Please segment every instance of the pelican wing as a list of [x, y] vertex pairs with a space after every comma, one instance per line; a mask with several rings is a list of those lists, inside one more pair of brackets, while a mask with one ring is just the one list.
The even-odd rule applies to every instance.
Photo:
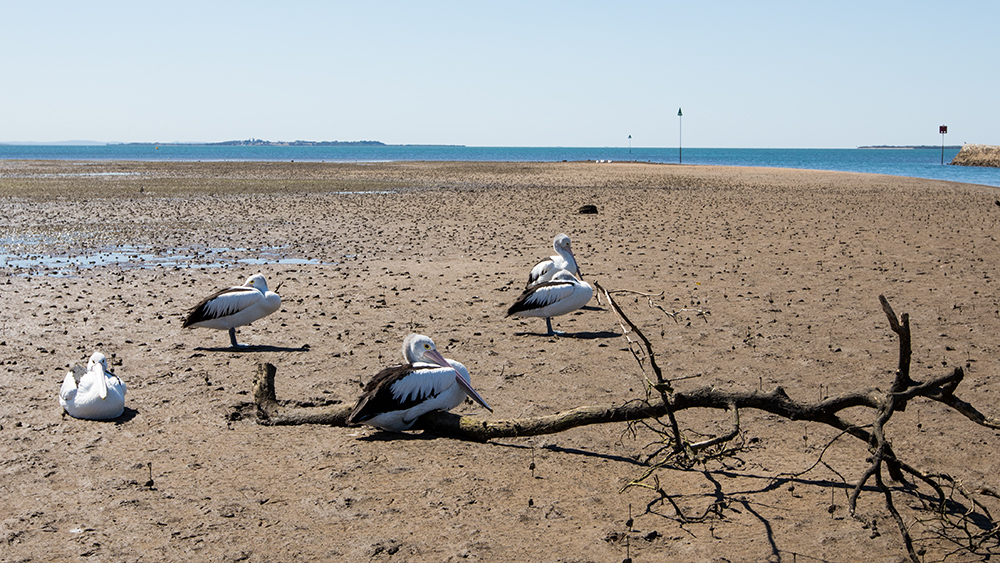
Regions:
[[60, 399], [64, 402], [70, 402], [75, 398], [78, 389], [77, 380], [74, 376], [74, 371], [68, 371], [60, 389]]
[[127, 391], [127, 387], [125, 383], [116, 375], [112, 373], [107, 373], [107, 385], [109, 389], [113, 390], [117, 390], [124, 397]]
[[[349, 425], [356, 425], [386, 412], [404, 410], [411, 408], [421, 403], [428, 397], [438, 394], [440, 390], [430, 386], [423, 386], [414, 383], [422, 378], [412, 376], [421, 370], [440, 370], [444, 368], [428, 364], [409, 364], [387, 368], [380, 371], [367, 383], [357, 404], [345, 422]], [[454, 371], [448, 370], [454, 377]]]
[[528, 288], [537, 282], [541, 278], [551, 271], [554, 267], [554, 262], [551, 260], [545, 260], [535, 265], [530, 272], [526, 288]]
[[252, 287], [238, 286], [221, 290], [206, 298], [192, 309], [183, 324], [184, 328], [200, 322], [216, 319], [235, 314], [251, 306], [265, 297], [258, 289]]
[[506, 316], [525, 311], [539, 309], [558, 302], [571, 296], [576, 288], [575, 283], [564, 281], [554, 281], [541, 283], [526, 290], [507, 311]]

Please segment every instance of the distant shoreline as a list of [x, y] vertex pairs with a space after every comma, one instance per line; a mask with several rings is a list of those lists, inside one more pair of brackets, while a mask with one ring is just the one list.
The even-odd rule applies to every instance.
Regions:
[[356, 147], [361, 146], [384, 147], [392, 146], [419, 147], [425, 146], [434, 147], [461, 147], [465, 145], [406, 144], [391, 145], [378, 141], [306, 141], [302, 140], [290, 141], [268, 141], [255, 139], [235, 140], [230, 141], [197, 143], [193, 142], [175, 142], [167, 143], [145, 142], [113, 143], [107, 143], [108, 146], [245, 146], [305, 146], [314, 147], [345, 146]]
[[[0, 146], [124, 146], [146, 147], [219, 146], [256, 146], [285, 147], [289, 146], [310, 147], [338, 146], [353, 147], [429, 147], [466, 148], [461, 144], [425, 144], [419, 143], [389, 144], [379, 141], [307, 141], [303, 140], [289, 141], [270, 141], [254, 139], [214, 142], [109, 142], [87, 141], [35, 142], [0, 142]], [[865, 145], [856, 147], [856, 149], [888, 149], [901, 150], [924, 149], [941, 149], [942, 145]], [[953, 150], [960, 150], [963, 145], [946, 145], [942, 148]]]
[[190, 142], [172, 142], [168, 143], [146, 142], [110, 143], [108, 145], [141, 146], [386, 146], [385, 143], [378, 141], [306, 141], [302, 140], [290, 141], [269, 141], [257, 139], [250, 139], [246, 140], [234, 140], [218, 142], [204, 142], [200, 143]]
[[361, 146], [382, 147], [463, 147], [467, 145], [453, 144], [389, 144], [379, 141], [306, 141], [302, 140], [290, 141], [269, 141], [254, 139], [247, 140], [236, 140], [217, 142], [115, 142], [81, 141], [33, 142], [0, 142], [0, 146], [28, 146], [45, 147], [76, 146], [80, 147], [113, 146], [166, 147], [193, 146], [296, 146], [309, 147], [344, 146], [357, 147]]
[[[904, 149], [908, 150], [913, 149], [941, 149], [942, 145], [904, 145], [900, 146], [888, 145], [870, 145], [868, 146], [859, 146], [858, 149]], [[944, 149], [961, 149], [962, 145], [944, 145]]]

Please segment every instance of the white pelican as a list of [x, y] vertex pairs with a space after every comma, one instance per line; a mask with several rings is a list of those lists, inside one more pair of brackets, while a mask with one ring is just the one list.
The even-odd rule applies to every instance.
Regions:
[[572, 251], [570, 238], [565, 234], [558, 234], [553, 241], [553, 247], [556, 253], [548, 259], [538, 263], [532, 268], [525, 289], [537, 284], [550, 281], [557, 272], [563, 270], [569, 271], [582, 279], [582, 276]]
[[446, 359], [438, 352], [432, 339], [424, 335], [410, 334], [403, 341], [403, 353], [406, 364], [383, 369], [367, 383], [357, 404], [347, 419], [347, 424], [353, 426], [363, 424], [386, 430], [399, 432], [409, 429], [420, 416], [433, 410], [449, 410], [461, 404], [468, 396], [491, 412], [491, 408], [471, 386], [469, 373], [466, 367], [458, 361]]
[[556, 273], [550, 281], [537, 284], [526, 289], [511, 307], [507, 311], [506, 315], [545, 317], [547, 329], [547, 336], [564, 334], [553, 330], [551, 322], [551, 317], [567, 314], [583, 307], [593, 297], [593, 289], [589, 284], [576, 278], [569, 271], [561, 270]]
[[264, 276], [260, 273], [250, 276], [242, 286], [236, 286], [221, 290], [207, 297], [191, 310], [183, 323], [182, 327], [208, 328], [220, 330], [228, 330], [232, 347], [241, 346], [236, 342], [235, 328], [249, 324], [278, 310], [281, 305], [281, 298], [274, 292], [269, 291]]
[[121, 416], [124, 410], [124, 398], [126, 391], [126, 385], [108, 369], [107, 359], [103, 353], [96, 352], [90, 357], [85, 373], [78, 367], [68, 372], [60, 390], [59, 401], [66, 413], [75, 418], [98, 420], [109, 420]]

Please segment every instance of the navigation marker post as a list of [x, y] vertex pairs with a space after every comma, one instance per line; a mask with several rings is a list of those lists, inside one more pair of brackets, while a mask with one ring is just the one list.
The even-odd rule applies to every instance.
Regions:
[[680, 107], [677, 114], [679, 118], [679, 164], [682, 164], [682, 117], [683, 115]]
[[947, 134], [947, 125], [941, 125], [939, 128], [939, 133], [941, 134], [942, 138], [941, 160], [941, 164], [944, 165], [944, 135]]

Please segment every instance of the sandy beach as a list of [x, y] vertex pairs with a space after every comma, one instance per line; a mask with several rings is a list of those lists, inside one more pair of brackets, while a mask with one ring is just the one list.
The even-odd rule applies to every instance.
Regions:
[[[92, 162], [0, 161], [1, 253], [5, 255], [0, 308], [0, 561], [435, 561], [544, 562], [675, 561], [908, 561], [901, 536], [874, 484], [860, 495], [856, 519], [846, 509], [852, 488], [868, 466], [868, 448], [821, 423], [793, 421], [757, 410], [740, 412], [740, 451], [724, 459], [659, 470], [641, 486], [621, 490], [653, 469], [645, 461], [662, 439], [656, 422], [600, 424], [547, 435], [472, 442], [420, 432], [401, 434], [321, 425], [265, 426], [255, 420], [251, 383], [259, 362], [274, 364], [278, 399], [300, 406], [354, 404], [364, 382], [382, 368], [401, 362], [400, 343], [411, 331], [431, 336], [445, 355], [464, 363], [493, 414], [468, 401], [454, 412], [486, 420], [543, 416], [582, 406], [620, 405], [646, 397], [646, 379], [607, 303], [595, 299], [583, 310], [553, 320], [566, 337], [544, 337], [544, 320], [504, 318], [535, 262], [552, 254], [552, 237], [568, 233], [585, 280], [654, 297], [620, 293], [619, 301], [649, 338], [674, 389], [783, 390], [805, 403], [864, 389], [888, 390], [897, 366], [898, 343], [878, 302], [880, 293], [910, 319], [913, 335], [912, 375], [919, 381], [963, 368], [966, 378], [954, 394], [990, 417], [1000, 417], [1000, 241], [1000, 188], [875, 175], [776, 169], [581, 162], [540, 163]], [[946, 473], [971, 490], [1000, 490], [1000, 433], [975, 423], [937, 402], [915, 398], [885, 429], [897, 456], [927, 474]], [[231, 351], [225, 332], [180, 328], [188, 309], [215, 290], [240, 283], [260, 271], [283, 298], [281, 310], [238, 331], [248, 350]], [[128, 387], [125, 415], [111, 423], [64, 417], [56, 396], [67, 370], [100, 349]], [[926, 561], [978, 561], [1000, 551], [996, 540], [983, 542], [977, 554], [963, 553], [921, 505], [931, 490], [924, 484], [912, 495], [893, 482], [898, 507]], [[680, 423], [693, 441], [729, 431], [731, 413], [697, 408], [680, 414]], [[841, 414], [859, 425], [872, 424], [872, 411], [854, 408]], [[1000, 501], [986, 494], [977, 497], [998, 518]]]

